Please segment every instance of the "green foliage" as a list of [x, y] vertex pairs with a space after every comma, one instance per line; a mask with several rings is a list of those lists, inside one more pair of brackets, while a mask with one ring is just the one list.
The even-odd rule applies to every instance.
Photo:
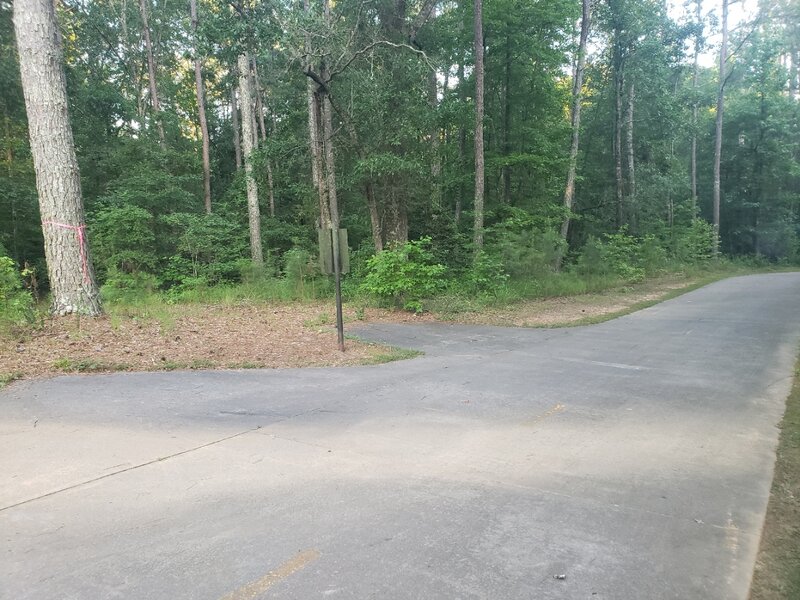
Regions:
[[157, 292], [159, 281], [154, 275], [140, 271], [129, 272], [121, 271], [113, 266], [108, 272], [106, 280], [101, 289], [101, 294], [105, 303], [112, 304], [136, 304]]
[[0, 330], [6, 330], [32, 324], [35, 320], [35, 313], [33, 299], [30, 293], [23, 288], [21, 278], [12, 259], [5, 256], [0, 256]]
[[153, 272], [156, 267], [157, 259], [155, 252], [155, 220], [152, 214], [143, 208], [129, 204], [104, 207], [95, 213], [91, 223], [91, 238], [93, 254], [101, 275], [106, 272], [120, 274], [130, 274], [142, 271]]
[[467, 278], [466, 287], [468, 291], [481, 293], [486, 292], [496, 295], [500, 293], [507, 283], [509, 276], [505, 271], [503, 263], [499, 257], [490, 254], [484, 251], [477, 255], [471, 269], [466, 273]]
[[527, 229], [517, 232], [507, 229], [497, 243], [505, 270], [514, 278], [541, 278], [552, 272], [559, 257], [563, 256], [566, 246], [562, 237], [554, 230]]
[[361, 286], [364, 291], [391, 302], [396, 306], [410, 311], [419, 312], [423, 310], [422, 300], [443, 289], [445, 285], [444, 276], [447, 268], [440, 264], [434, 263], [433, 256], [429, 250], [430, 238], [423, 238], [416, 241], [411, 241], [392, 250], [385, 250], [370, 258], [367, 263], [368, 271]]
[[676, 257], [680, 262], [694, 264], [707, 262], [713, 258], [714, 246], [714, 230], [712, 225], [706, 221], [701, 219], [693, 219], [689, 227], [683, 230], [676, 239], [675, 250]]
[[635, 238], [627, 233], [627, 229], [623, 228], [619, 232], [611, 234], [605, 234], [602, 240], [591, 237], [584, 247], [577, 264], [578, 273], [585, 276], [597, 275], [602, 276], [613, 274], [628, 282], [642, 281], [648, 272], [652, 273], [663, 267], [666, 259], [665, 252], [657, 244], [654, 238], [650, 236], [640, 239]]

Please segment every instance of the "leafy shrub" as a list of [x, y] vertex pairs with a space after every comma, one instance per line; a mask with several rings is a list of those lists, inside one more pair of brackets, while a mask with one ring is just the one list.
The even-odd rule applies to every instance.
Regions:
[[552, 272], [558, 258], [562, 256], [566, 248], [566, 243], [560, 235], [554, 230], [527, 229], [520, 231], [504, 231], [497, 243], [501, 253], [505, 270], [514, 278], [533, 278], [542, 277]]
[[238, 224], [229, 221], [216, 214], [202, 215], [187, 213], [176, 213], [160, 219], [168, 229], [172, 238], [176, 240], [174, 257], [170, 257], [168, 267], [170, 277], [164, 277], [166, 284], [182, 283], [186, 278], [203, 278], [210, 284], [234, 281], [240, 278], [241, 261], [246, 251], [246, 240]]
[[30, 293], [23, 288], [22, 281], [14, 262], [10, 257], [0, 256], [0, 329], [13, 328], [32, 324], [35, 320], [35, 313], [33, 299]]
[[371, 257], [367, 263], [368, 271], [361, 286], [362, 290], [410, 311], [419, 312], [423, 311], [422, 299], [430, 296], [444, 288], [446, 267], [434, 262], [433, 256], [429, 250], [430, 238], [423, 238], [417, 241], [411, 241], [392, 250], [385, 250]]
[[633, 282], [640, 281], [644, 278], [646, 271], [642, 265], [641, 246], [640, 241], [628, 234], [625, 227], [615, 234], [605, 234], [603, 241], [592, 237], [585, 245], [577, 264], [578, 272], [585, 276], [614, 274], [627, 281]]
[[467, 273], [467, 277], [468, 291], [498, 293], [506, 284], [509, 276], [505, 271], [503, 264], [500, 258], [482, 250], [478, 255], [473, 263], [472, 267]]
[[297, 297], [304, 297], [306, 284], [319, 274], [319, 268], [311, 253], [306, 250], [298, 248], [294, 248], [283, 254], [284, 268], [284, 275], [286, 282], [293, 290]]
[[701, 219], [693, 219], [692, 224], [677, 237], [675, 251], [676, 257], [680, 262], [697, 264], [709, 261], [713, 258], [714, 250], [714, 230], [712, 225], [706, 221]]
[[101, 289], [101, 294], [104, 301], [110, 303], [120, 303], [133, 304], [155, 293], [159, 284], [158, 279], [152, 274], [141, 272], [126, 273], [113, 268], [108, 271], [107, 279]]
[[129, 204], [122, 205], [106, 207], [97, 211], [92, 220], [92, 248], [99, 267], [102, 272], [134, 273], [140, 271], [153, 271], [156, 266], [154, 216], [146, 210]]

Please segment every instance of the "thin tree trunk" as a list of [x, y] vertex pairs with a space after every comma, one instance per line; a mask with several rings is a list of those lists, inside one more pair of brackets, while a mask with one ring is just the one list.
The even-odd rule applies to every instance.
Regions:
[[240, 133], [239, 118], [237, 104], [237, 99], [236, 88], [231, 90], [231, 100], [230, 98], [233, 141], [235, 157], [236, 169], [239, 170], [242, 166], [242, 150]]
[[[265, 119], [265, 114], [269, 108], [264, 98], [264, 94], [261, 87], [257, 67], [257, 62], [254, 57], [253, 62], [253, 72], [256, 94], [256, 105], [262, 142], [266, 142], [268, 137], [268, 130]], [[268, 156], [265, 160], [268, 189], [268, 196], [270, 216], [275, 218], [275, 202], [273, 172], [271, 160]]]
[[[458, 142], [458, 179], [459, 183], [454, 212], [454, 221], [457, 228], [459, 226], [462, 212], [463, 198], [466, 194], [464, 179], [465, 179], [466, 159], [466, 129], [462, 119], [459, 119]], [[466, 89], [464, 85], [465, 73], [464, 64], [465, 60], [463, 52], [458, 67], [459, 94], [462, 107], [466, 102]]]
[[252, 154], [254, 147], [254, 120], [249, 57], [247, 53], [243, 53], [238, 58], [239, 82], [241, 101], [243, 154], [246, 178], [251, 254], [253, 263], [258, 265], [263, 264], [263, 255], [261, 242], [260, 219], [260, 211], [257, 184], [253, 175], [253, 163]]
[[[697, 98], [698, 90], [699, 58], [701, 39], [701, 33], [698, 31], [695, 35], [693, 73], [692, 84], [693, 88], [692, 125], [691, 154], [691, 214], [694, 219], [697, 215], [697, 206], [698, 202], [697, 187], [697, 132], [698, 100]], [[696, 0], [696, 26], [701, 27], [701, 0]]]
[[[565, 214], [561, 227], [561, 237], [566, 243], [570, 224], [572, 207], [574, 202], [574, 197], [577, 166], [577, 158], [579, 150], [580, 122], [582, 103], [583, 75], [584, 77], [587, 44], [591, 20], [591, 0], [582, 0], [582, 12], [581, 27], [578, 50], [576, 59], [572, 93], [571, 119], [572, 137], [569, 158], [569, 164], [564, 199]], [[560, 252], [556, 260], [556, 270], [560, 269], [562, 257]]]
[[[507, 162], [511, 152], [511, 88], [510, 82], [511, 76], [511, 63], [510, 38], [507, 32], [505, 40], [504, 94], [503, 113], [503, 155]], [[511, 170], [510, 165], [504, 164], [502, 171], [503, 193], [502, 197], [504, 203], [510, 204], [511, 198]]]
[[196, 96], [198, 108], [198, 112], [202, 141], [202, 151], [204, 199], [204, 204], [207, 215], [212, 211], [211, 201], [210, 164], [209, 134], [206, 116], [203, 79], [202, 78], [202, 67], [197, 44], [197, 33], [198, 25], [197, 4], [197, 0], [190, 0], [190, 11], [194, 45], [193, 50], [195, 56], [194, 63]]
[[720, 200], [721, 192], [720, 185], [723, 115], [724, 105], [724, 89], [726, 81], [727, 48], [728, 36], [727, 20], [728, 16], [728, 0], [722, 0], [722, 39], [719, 60], [719, 81], [716, 108], [713, 186], [713, 215], [714, 245], [714, 254], [719, 255], [720, 237]]
[[52, 0], [26, 0], [14, 3], [14, 19], [22, 85], [28, 119], [30, 143], [36, 177], [45, 246], [45, 252], [52, 295], [51, 311], [60, 315], [75, 313], [96, 316], [102, 311], [87, 239], [79, 171], [69, 119], [61, 40]]
[[150, 33], [148, 15], [147, 4], [148, 0], [139, 0], [139, 5], [142, 22], [142, 30], [147, 54], [149, 85], [153, 115], [156, 121], [160, 144], [165, 146], [165, 137], [157, 88], [156, 73], [156, 69]]
[[431, 174], [433, 185], [432, 205], [438, 209], [441, 205], [441, 184], [440, 184], [442, 165], [440, 147], [440, 132], [436, 117], [436, 113], [438, 105], [438, 94], [437, 71], [432, 69], [429, 74], [429, 82], [428, 99], [433, 117], [433, 122], [431, 128], [431, 152], [432, 156], [431, 167]]
[[256, 111], [258, 118], [259, 129], [262, 141], [266, 141], [267, 137], [267, 130], [265, 122], [265, 108], [266, 104], [263, 99], [261, 86], [257, 68], [257, 61], [253, 57], [252, 62], [256, 103]]
[[616, 228], [621, 228], [624, 223], [624, 189], [622, 159], [622, 132], [624, 76], [619, 41], [615, 41], [614, 80], [615, 91], [614, 128], [614, 138], [613, 147], [615, 167], [616, 199]]
[[629, 221], [635, 233], [637, 223], [636, 187], [635, 170], [634, 137], [633, 123], [634, 125], [634, 113], [635, 89], [634, 82], [631, 82], [628, 92], [628, 103], [626, 117], [626, 135], [627, 157], [627, 169], [628, 189], [627, 202], [629, 213]]
[[475, 91], [475, 186], [474, 209], [474, 233], [473, 240], [476, 256], [481, 250], [483, 246], [485, 169], [484, 158], [483, 124], [484, 118], [484, 56], [482, 16], [482, 0], [474, 0], [474, 41], [476, 86]]

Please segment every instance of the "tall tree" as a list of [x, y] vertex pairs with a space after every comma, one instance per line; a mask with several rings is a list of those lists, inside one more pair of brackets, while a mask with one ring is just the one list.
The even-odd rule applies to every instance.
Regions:
[[51, 310], [56, 314], [63, 315], [73, 313], [99, 315], [102, 311], [87, 239], [79, 171], [69, 119], [61, 41], [52, 0], [27, 0], [14, 3], [14, 20], [19, 56], [21, 77], [29, 125], [29, 136], [34, 163], [52, 298]]
[[473, 239], [476, 255], [483, 248], [484, 222], [484, 207], [485, 173], [483, 127], [484, 123], [484, 50], [482, 12], [482, 0], [474, 0], [474, 42], [475, 64], [475, 132], [474, 136], [475, 158], [474, 228]]
[[[572, 135], [566, 186], [563, 200], [565, 212], [561, 227], [561, 236], [566, 242], [569, 229], [574, 198], [580, 131], [580, 121], [583, 93], [583, 81], [589, 32], [591, 20], [591, 0], [582, 0], [582, 12], [579, 43], [576, 57], [572, 92], [571, 115], [571, 123]], [[560, 268], [560, 253], [557, 260]]]
[[212, 209], [211, 200], [209, 134], [205, 105], [205, 97], [202, 73], [202, 62], [200, 56], [197, 37], [198, 23], [197, 0], [190, 0], [190, 11], [193, 36], [194, 66], [196, 96], [198, 108], [198, 114], [201, 132], [203, 173], [204, 205], [206, 213], [210, 214]]
[[727, 80], [728, 11], [729, 0], [722, 0], [722, 37], [719, 56], [719, 75], [716, 106], [715, 125], [715, 134], [713, 184], [713, 206], [714, 250], [716, 255], [719, 251], [720, 217], [720, 203], [721, 189], [720, 184], [723, 123], [724, 99], [725, 87]]
[[699, 59], [702, 41], [703, 29], [701, 6], [702, 0], [695, 0], [695, 13], [694, 52], [692, 83], [692, 91], [693, 97], [692, 101], [691, 140], [690, 174], [691, 196], [691, 206], [692, 216], [696, 217], [697, 203], [698, 198], [697, 191], [697, 138], [698, 96]]
[[159, 140], [162, 146], [165, 144], [165, 135], [161, 112], [156, 75], [156, 67], [149, 23], [148, 6], [149, 0], [139, 0], [140, 15], [142, 22], [142, 33], [144, 38], [147, 55], [148, 75], [151, 105], [156, 122], [158, 131]]
[[251, 254], [252, 261], [256, 264], [263, 264], [263, 255], [260, 224], [260, 209], [257, 183], [254, 176], [253, 153], [256, 138], [254, 129], [255, 121], [249, 53], [245, 52], [238, 56], [239, 90], [240, 88], [243, 157], [245, 169]]

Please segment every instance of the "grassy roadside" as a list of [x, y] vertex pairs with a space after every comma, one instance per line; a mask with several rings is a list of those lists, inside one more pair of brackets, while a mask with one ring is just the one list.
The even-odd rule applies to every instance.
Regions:
[[795, 368], [794, 384], [786, 405], [786, 410], [781, 426], [781, 432], [770, 499], [750, 593], [750, 600], [792, 600], [800, 598], [800, 359]]

